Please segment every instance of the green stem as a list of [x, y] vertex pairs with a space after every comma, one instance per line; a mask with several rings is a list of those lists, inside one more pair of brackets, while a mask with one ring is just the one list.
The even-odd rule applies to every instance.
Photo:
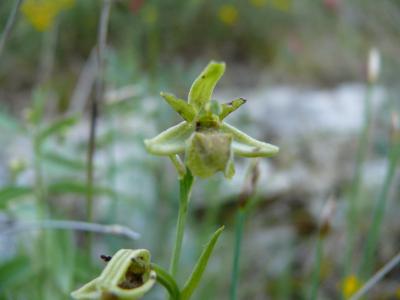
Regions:
[[[34, 167], [34, 173], [35, 187], [34, 191], [37, 204], [38, 212], [38, 216], [40, 220], [46, 218], [48, 209], [46, 200], [44, 183], [43, 179], [42, 164], [42, 150], [40, 142], [37, 136], [39, 135], [35, 132], [33, 137]], [[48, 253], [46, 245], [48, 241], [49, 236], [44, 232], [43, 232], [40, 239], [36, 239], [36, 249], [37, 253], [35, 254], [36, 258], [35, 266], [43, 272], [43, 276], [35, 278], [35, 284], [39, 287], [38, 292], [41, 298], [45, 297], [46, 284], [49, 278], [47, 275], [48, 274], [47, 265], [43, 259], [40, 258], [45, 257]]]
[[244, 224], [246, 217], [246, 211], [244, 208], [240, 207], [236, 214], [235, 231], [235, 242], [234, 246], [233, 265], [231, 279], [230, 300], [237, 300], [237, 293], [239, 277], [241, 247], [244, 228]]
[[42, 152], [40, 142], [37, 137], [36, 134], [33, 140], [34, 148], [34, 168], [35, 190], [35, 194], [37, 203], [39, 210], [39, 214], [40, 218], [45, 218], [46, 216], [47, 204], [45, 198], [45, 192], [43, 180], [42, 167]]
[[176, 231], [176, 238], [171, 260], [170, 268], [170, 272], [174, 278], [177, 274], [178, 270], [184, 232], [185, 227], [189, 201], [192, 187], [194, 179], [190, 171], [191, 170], [187, 170], [186, 174], [180, 181], [180, 198], [178, 218], [177, 222]]
[[375, 258], [374, 254], [376, 250], [378, 243], [379, 233], [383, 219], [389, 191], [395, 175], [396, 169], [400, 154], [400, 142], [396, 142], [390, 149], [388, 161], [388, 167], [381, 190], [377, 200], [376, 205], [374, 211], [372, 223], [369, 232], [365, 247], [364, 252], [360, 273], [364, 278], [368, 278], [370, 275], [375, 262]]
[[318, 290], [320, 281], [321, 271], [321, 265], [323, 254], [323, 237], [319, 236], [317, 241], [316, 248], [316, 258], [315, 267], [312, 278], [312, 283], [311, 287], [310, 298], [309, 299], [313, 300], [318, 299]]
[[358, 222], [357, 201], [358, 203], [359, 192], [362, 180], [362, 170], [364, 162], [366, 158], [369, 134], [371, 125], [371, 100], [373, 88], [373, 84], [368, 84], [367, 90], [365, 98], [364, 109], [364, 122], [362, 131], [359, 137], [356, 166], [349, 203], [349, 207], [347, 225], [348, 226], [347, 247], [345, 254], [345, 275], [348, 274], [352, 265], [351, 263], [353, 254], [353, 250], [355, 242], [356, 230]]
[[157, 276], [157, 282], [164, 286], [167, 290], [170, 296], [170, 300], [178, 300], [181, 298], [179, 288], [176, 282], [172, 276], [165, 270], [161, 267], [156, 264], [152, 263], [151, 268], [156, 272]]
[[231, 300], [236, 300], [239, 280], [240, 271], [240, 267], [241, 247], [245, 221], [248, 213], [251, 209], [255, 207], [256, 203], [256, 186], [259, 177], [258, 162], [257, 160], [253, 160], [249, 167], [249, 168], [241, 195], [239, 197], [238, 202], [239, 206], [236, 214], [235, 229], [235, 240], [233, 258], [233, 262], [231, 278], [230, 297]]

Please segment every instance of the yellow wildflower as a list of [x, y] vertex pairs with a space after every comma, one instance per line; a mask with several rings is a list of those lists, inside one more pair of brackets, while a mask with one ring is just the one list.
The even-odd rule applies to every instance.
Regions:
[[249, 0], [252, 5], [258, 8], [261, 7], [265, 6], [267, 4], [267, 0]]
[[400, 287], [398, 287], [395, 292], [396, 299], [400, 299]]
[[235, 6], [226, 4], [227, 5], [222, 5], [219, 10], [218, 14], [220, 21], [226, 24], [227, 25], [231, 26], [235, 24], [238, 18], [238, 12]]
[[21, 10], [23, 14], [36, 30], [41, 31], [45, 31], [50, 28], [53, 24], [55, 19], [59, 14], [63, 10], [67, 9], [73, 6], [75, 0], [25, 0], [21, 7]]
[[349, 275], [343, 280], [342, 285], [342, 293], [345, 299], [349, 299], [361, 286], [361, 283], [355, 275]]

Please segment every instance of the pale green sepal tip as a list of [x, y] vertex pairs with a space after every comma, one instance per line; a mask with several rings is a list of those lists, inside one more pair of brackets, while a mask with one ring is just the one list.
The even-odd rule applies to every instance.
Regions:
[[219, 117], [221, 121], [228, 116], [228, 115], [236, 110], [242, 105], [246, 103], [246, 100], [242, 98], [238, 98], [228, 103], [225, 103], [221, 105], [221, 110], [222, 108], [221, 114], [220, 112]]
[[238, 129], [226, 123], [222, 123], [221, 127], [221, 131], [225, 133], [233, 135], [233, 140], [232, 147], [234, 154], [245, 157], [269, 157], [273, 156], [279, 152], [279, 148], [274, 145], [262, 142], [251, 137], [246, 134]]
[[233, 152], [237, 155], [244, 157], [252, 158], [259, 157], [271, 157], [275, 155], [279, 152], [279, 148], [276, 146], [271, 144], [260, 142], [259, 143], [261, 144], [257, 145], [251, 145], [233, 141], [232, 146]]
[[201, 73], [193, 83], [190, 89], [188, 98], [189, 100], [188, 102], [199, 112], [210, 100], [214, 89], [217, 83], [224, 73], [225, 69], [225, 63], [219, 62], [211, 61]]

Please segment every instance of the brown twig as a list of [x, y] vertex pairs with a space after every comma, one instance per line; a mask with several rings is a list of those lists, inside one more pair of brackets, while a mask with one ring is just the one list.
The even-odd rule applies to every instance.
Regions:
[[104, 0], [103, 2], [101, 14], [98, 29], [97, 45], [96, 49], [98, 68], [98, 75], [95, 86], [95, 95], [91, 98], [90, 109], [90, 121], [89, 136], [87, 156], [87, 179], [88, 191], [86, 196], [87, 202], [87, 218], [90, 223], [93, 219], [93, 189], [94, 169], [93, 164], [96, 147], [96, 130], [99, 111], [99, 107], [103, 101], [104, 87], [104, 56], [106, 44], [107, 31], [112, 0]]
[[[94, 97], [91, 97], [90, 110], [90, 117], [89, 136], [87, 154], [87, 188], [86, 198], [87, 218], [88, 222], [92, 222], [94, 218], [93, 204], [94, 166], [94, 158], [96, 150], [96, 133], [99, 111], [99, 106], [102, 104], [104, 95], [104, 56], [106, 44], [107, 31], [112, 0], [103, 0], [103, 3], [98, 27], [97, 44], [96, 51], [97, 57], [98, 75], [95, 84], [95, 92]], [[87, 243], [88, 249], [88, 254], [91, 255], [92, 235], [89, 233]]]

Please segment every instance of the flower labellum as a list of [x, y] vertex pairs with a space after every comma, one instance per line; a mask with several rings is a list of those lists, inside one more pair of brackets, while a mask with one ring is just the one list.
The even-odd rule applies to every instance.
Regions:
[[221, 104], [211, 99], [213, 91], [218, 81], [222, 76], [225, 70], [225, 64], [211, 61], [194, 82], [189, 92], [188, 101], [182, 100], [169, 93], [161, 93], [161, 95], [174, 110], [182, 117], [184, 121], [166, 130], [152, 139], [145, 140], [145, 145], [148, 152], [155, 155], [164, 155], [169, 156], [181, 174], [182, 170], [178, 154], [185, 154], [185, 165], [193, 175], [203, 178], [209, 177], [220, 171], [224, 173], [225, 177], [230, 178], [234, 175], [233, 155], [248, 157], [269, 157], [274, 155], [280, 150], [276, 146], [256, 140], [239, 130], [223, 121], [227, 116], [246, 102], [242, 97], [225, 104]]
[[150, 254], [148, 250], [142, 249], [135, 250], [125, 249], [121, 249], [110, 260], [100, 276], [86, 284], [79, 289], [71, 293], [72, 298], [80, 300], [101, 300], [105, 299], [122, 300], [134, 300], [139, 299], [152, 288], [156, 280], [156, 273], [150, 268]]

